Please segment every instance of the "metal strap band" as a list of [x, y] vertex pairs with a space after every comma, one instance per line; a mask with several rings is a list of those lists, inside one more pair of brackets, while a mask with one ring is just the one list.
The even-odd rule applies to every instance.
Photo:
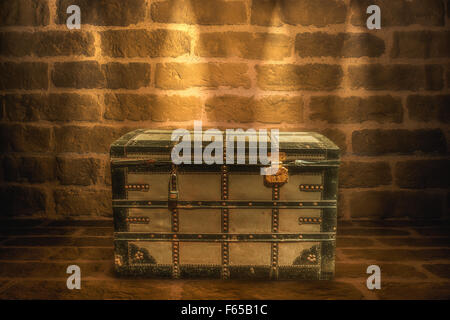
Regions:
[[[228, 180], [228, 167], [225, 165], [226, 161], [226, 147], [224, 147], [223, 154], [223, 161], [224, 165], [222, 165], [221, 170], [221, 200], [224, 201], [228, 200], [229, 191]], [[228, 243], [224, 241], [222, 244], [222, 279], [229, 279], [230, 275], [229, 266], [229, 247]], [[222, 230], [223, 233], [229, 233], [229, 208], [221, 208]], [[224, 236], [221, 237], [224, 238]]]
[[[271, 268], [272, 268], [271, 272], [272, 278], [278, 279], [278, 243], [274, 242], [273, 242], [271, 246]], [[272, 211], [272, 232], [274, 233], [278, 233], [279, 229], [279, 212], [278, 208], [273, 208]], [[279, 200], [280, 196], [281, 188], [279, 188], [278, 184], [276, 184], [272, 186], [272, 200], [277, 201]]]
[[[302, 209], [321, 208], [336, 208], [337, 202], [336, 200], [322, 200], [288, 201], [281, 200], [263, 201], [246, 201], [222, 200], [217, 201], [177, 201], [177, 208], [182, 209], [200, 209], [215, 208], [219, 209], [224, 208], [228, 209], [233, 208], [287, 208], [291, 209], [296, 208]], [[113, 207], [156, 208], [169, 208], [168, 201], [151, 201], [144, 200], [140, 201], [124, 200], [113, 200]]]
[[216, 242], [223, 241], [229, 242], [242, 241], [261, 241], [265, 242], [270, 241], [318, 241], [335, 240], [335, 232], [329, 232], [305, 233], [300, 234], [298, 233], [277, 233], [243, 234], [221, 233], [197, 233], [193, 234], [189, 233], [159, 233], [137, 232], [114, 232], [115, 239], [130, 240], [170, 241], [190, 241], [197, 242], [212, 241]]

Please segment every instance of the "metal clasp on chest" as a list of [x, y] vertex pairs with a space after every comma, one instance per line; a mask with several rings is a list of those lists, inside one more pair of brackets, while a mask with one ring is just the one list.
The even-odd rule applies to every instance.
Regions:
[[276, 174], [274, 175], [268, 175], [264, 176], [264, 184], [268, 187], [278, 186], [279, 187], [283, 185], [288, 182], [289, 178], [289, 173], [287, 168], [283, 167], [282, 160], [283, 162], [286, 158], [286, 154], [282, 152], [279, 155], [279, 165], [278, 163], [279, 168]]

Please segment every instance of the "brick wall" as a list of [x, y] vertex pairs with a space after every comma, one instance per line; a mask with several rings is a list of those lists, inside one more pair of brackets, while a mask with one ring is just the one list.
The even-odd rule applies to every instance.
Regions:
[[[343, 158], [340, 179], [340, 218], [445, 218], [449, 216], [450, 192], [449, 146], [450, 132], [450, 1], [445, 0], [238, 0], [234, 1], [214, 0], [8, 0], [0, 3], [1, 170], [1, 189], [2, 215], [60, 217], [91, 215], [111, 217], [108, 145], [125, 132], [138, 128], [163, 128], [192, 127], [192, 120], [202, 120], [208, 127], [229, 128], [278, 128], [282, 130], [310, 130], [322, 132], [342, 148]], [[380, 5], [382, 12], [382, 29], [370, 31], [366, 28], [366, 8], [371, 4]], [[82, 29], [69, 31], [65, 24], [67, 7], [73, 4], [80, 5], [82, 14]]]

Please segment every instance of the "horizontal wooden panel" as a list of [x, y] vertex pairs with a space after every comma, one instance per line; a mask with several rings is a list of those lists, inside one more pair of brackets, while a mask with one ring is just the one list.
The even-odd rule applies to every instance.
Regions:
[[148, 184], [149, 186], [148, 191], [127, 191], [127, 198], [130, 200], [168, 200], [168, 191], [169, 175], [166, 173], [155, 173], [143, 172], [141, 173], [127, 173], [125, 185], [137, 185]]
[[230, 173], [228, 182], [229, 196], [229, 200], [268, 200], [272, 199], [272, 188], [264, 186], [264, 176], [260, 175], [259, 172], [254, 174], [234, 173]]
[[180, 254], [180, 265], [221, 265], [222, 261], [221, 248], [221, 244], [212, 242], [180, 242], [179, 246]]
[[272, 224], [272, 210], [268, 208], [264, 209], [263, 208], [259, 209], [229, 209], [229, 233], [270, 233]]
[[229, 246], [230, 265], [236, 266], [241, 265], [268, 266], [270, 265], [271, 261], [271, 244], [267, 242], [254, 243], [249, 242], [245, 243], [230, 243]]
[[220, 233], [222, 229], [221, 226], [221, 209], [194, 209], [190, 210], [184, 209], [179, 209], [179, 233]]
[[306, 200], [318, 200], [322, 199], [322, 191], [300, 191], [300, 185], [323, 185], [323, 174], [319, 173], [302, 173], [300, 174], [289, 174], [289, 181], [284, 185], [280, 188], [280, 199], [283, 200], [301, 201]]
[[301, 218], [316, 219], [316, 220], [321, 219], [321, 209], [279, 209], [279, 233], [296, 233], [321, 232], [321, 226], [322, 222], [315, 223], [314, 221], [310, 222], [309, 221], [303, 222], [300, 221]]
[[128, 211], [128, 217], [131, 218], [137, 217], [136, 218], [144, 217], [148, 219], [148, 223], [138, 223], [128, 222], [128, 230], [131, 232], [171, 232], [171, 216], [169, 210], [165, 208], [151, 209], [134, 208], [130, 208]]
[[182, 173], [178, 174], [178, 180], [179, 200], [191, 201], [212, 200], [217, 200], [221, 199], [221, 175], [218, 173], [205, 173], [200, 172], [196, 173]]

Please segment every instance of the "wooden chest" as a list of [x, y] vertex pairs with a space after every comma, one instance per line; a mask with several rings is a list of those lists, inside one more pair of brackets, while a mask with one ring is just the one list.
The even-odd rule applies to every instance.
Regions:
[[[280, 132], [279, 137], [279, 170], [276, 176], [261, 176], [259, 164], [208, 164], [203, 163], [173, 165], [171, 151], [176, 143], [171, 140], [172, 131], [139, 130], [126, 134], [111, 145], [112, 190], [115, 231], [115, 267], [119, 274], [167, 278], [267, 279], [330, 279], [334, 276], [339, 150], [330, 140], [319, 134], [302, 132]], [[250, 146], [247, 140], [244, 151], [249, 152]], [[249, 161], [248, 152], [245, 159]]]

